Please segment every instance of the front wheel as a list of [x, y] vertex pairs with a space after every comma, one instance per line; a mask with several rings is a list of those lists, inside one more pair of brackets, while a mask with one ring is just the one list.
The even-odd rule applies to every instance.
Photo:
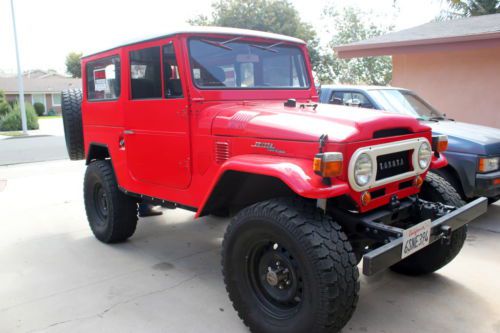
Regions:
[[[463, 247], [467, 234], [467, 226], [464, 226], [452, 232], [449, 244], [444, 243], [439, 240], [392, 266], [391, 270], [404, 275], [421, 275], [431, 273], [445, 266], [455, 258]], [[422, 186], [420, 197], [425, 200], [433, 202], [438, 202], [458, 208], [466, 204], [465, 203], [455, 189], [443, 178], [435, 173], [429, 172]]]
[[308, 203], [299, 199], [274, 199], [249, 206], [237, 214], [228, 227], [223, 241], [222, 258], [223, 273], [227, 291], [235, 309], [252, 332], [338, 332], [350, 319], [357, 303], [359, 287], [356, 259], [346, 235], [342, 232], [341, 227]]
[[132, 236], [135, 231], [138, 219], [137, 214], [137, 204], [136, 200], [120, 191], [115, 176], [114, 171], [110, 162], [106, 160], [99, 160], [91, 163], [87, 168], [84, 181], [84, 195], [85, 207], [90, 227], [96, 238], [105, 243], [114, 243], [123, 241]]

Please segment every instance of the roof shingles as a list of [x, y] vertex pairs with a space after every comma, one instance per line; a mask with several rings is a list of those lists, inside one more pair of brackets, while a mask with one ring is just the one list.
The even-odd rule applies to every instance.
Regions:
[[[50, 93], [59, 92], [65, 89], [72, 88], [81, 88], [81, 79], [50, 77], [45, 78], [32, 78], [34, 79], [23, 78], [24, 88], [25, 93]], [[18, 93], [18, 82], [17, 77], [11, 77], [7, 78], [0, 78], [0, 90], [3, 90], [6, 94]]]
[[[394, 48], [419, 45], [444, 44], [448, 43], [498, 39], [500, 42], [500, 14], [493, 14], [446, 21], [437, 21], [431, 22], [415, 27], [375, 37], [370, 39], [334, 47], [334, 50], [338, 52], [341, 57], [343, 52], [346, 57], [349, 52], [368, 53], [364, 55], [369, 55], [371, 49]], [[389, 49], [384, 52], [380, 54], [390, 54]]]

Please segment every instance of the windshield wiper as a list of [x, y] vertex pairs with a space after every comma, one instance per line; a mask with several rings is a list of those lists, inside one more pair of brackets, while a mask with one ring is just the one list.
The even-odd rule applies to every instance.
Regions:
[[263, 46], [254, 44], [250, 44], [250, 46], [261, 49], [267, 51], [273, 52], [275, 53], [279, 53], [279, 51], [271, 48], [283, 44], [283, 42], [279, 42], [268, 46]]
[[454, 121], [454, 119], [448, 118], [447, 119], [446, 115], [441, 115], [443, 116], [433, 116], [428, 118], [427, 120], [434, 121], [445, 120]]
[[225, 41], [223, 41], [221, 42], [212, 40], [200, 39], [200, 41], [218, 47], [231, 51], [234, 50], [228, 46], [224, 45], [240, 39], [243, 38], [239, 36]]

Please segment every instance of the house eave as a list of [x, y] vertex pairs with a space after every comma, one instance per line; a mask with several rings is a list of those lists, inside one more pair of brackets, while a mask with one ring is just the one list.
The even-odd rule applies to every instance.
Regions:
[[464, 50], [476, 48], [481, 48], [500, 47], [500, 32], [484, 34], [438, 38], [402, 41], [379, 43], [352, 44], [339, 46], [333, 48], [340, 58], [349, 58], [373, 56], [379, 56], [399, 54], [436, 52]]

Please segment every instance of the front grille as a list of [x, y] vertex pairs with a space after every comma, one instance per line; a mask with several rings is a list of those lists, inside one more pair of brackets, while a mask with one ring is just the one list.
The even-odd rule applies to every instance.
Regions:
[[382, 138], [396, 136], [411, 134], [412, 132], [409, 130], [405, 128], [390, 128], [392, 129], [387, 129], [375, 131], [373, 134], [373, 138]]
[[385, 155], [381, 155], [377, 157], [377, 171], [376, 180], [379, 180], [394, 176], [410, 171], [410, 165], [409, 161], [410, 151], [403, 151]]

